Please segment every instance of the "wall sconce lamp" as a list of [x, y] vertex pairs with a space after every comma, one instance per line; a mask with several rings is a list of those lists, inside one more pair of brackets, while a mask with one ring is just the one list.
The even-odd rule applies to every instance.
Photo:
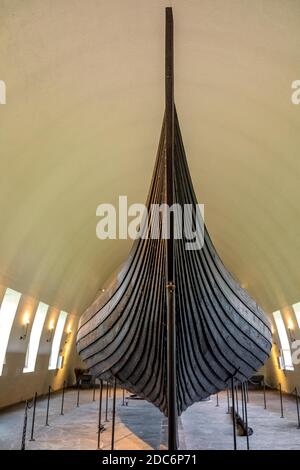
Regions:
[[23, 318], [23, 333], [20, 337], [20, 340], [25, 340], [27, 336], [28, 328], [30, 322], [30, 318], [28, 313], [25, 313], [24, 317]]
[[288, 329], [289, 337], [292, 344], [295, 340], [295, 338], [293, 328], [293, 324], [291, 320], [289, 318], [288, 323]]
[[69, 324], [67, 329], [66, 334], [65, 344], [67, 344], [69, 341], [70, 337], [72, 333], [72, 329], [70, 324]]
[[53, 341], [52, 340], [54, 328], [54, 322], [52, 319], [49, 324], [48, 337], [46, 341], [49, 342]]

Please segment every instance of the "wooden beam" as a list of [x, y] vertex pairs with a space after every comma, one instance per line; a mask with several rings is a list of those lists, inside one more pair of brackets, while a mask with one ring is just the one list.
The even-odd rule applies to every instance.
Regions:
[[[175, 283], [174, 260], [174, 213], [170, 211], [170, 218], [169, 237], [166, 241], [166, 278], [167, 300], [167, 389], [168, 423], [168, 450], [177, 450], [177, 411], [176, 388], [176, 327], [175, 304]], [[174, 56], [173, 33], [173, 19], [172, 8], [168, 7], [166, 11], [165, 50], [165, 104], [166, 108], [165, 112], [166, 120], [166, 202], [169, 208], [174, 204]]]

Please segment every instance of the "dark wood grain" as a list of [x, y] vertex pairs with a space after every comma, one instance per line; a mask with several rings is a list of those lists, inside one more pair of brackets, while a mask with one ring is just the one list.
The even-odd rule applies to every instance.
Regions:
[[[127, 389], [150, 401], [166, 415], [170, 414], [172, 400], [175, 417], [193, 403], [227, 388], [233, 375], [235, 381], [243, 381], [250, 377], [264, 364], [271, 350], [271, 331], [269, 321], [262, 310], [243, 288], [242, 289], [221, 261], [205, 227], [203, 249], [194, 251], [186, 250], [184, 239], [175, 239], [173, 234], [170, 241], [159, 239], [139, 239], [134, 242], [131, 251], [120, 272], [110, 280], [108, 289], [97, 298], [81, 317], [77, 335], [77, 348], [81, 357], [94, 375], [103, 378], [113, 377]], [[148, 209], [153, 204], [172, 203], [197, 205], [197, 201], [188, 167], [174, 102], [173, 87], [173, 16], [167, 13], [166, 26], [170, 28], [166, 41], [166, 67], [166, 107], [154, 171], [147, 202]], [[170, 285], [172, 290], [172, 304], [170, 309]]]

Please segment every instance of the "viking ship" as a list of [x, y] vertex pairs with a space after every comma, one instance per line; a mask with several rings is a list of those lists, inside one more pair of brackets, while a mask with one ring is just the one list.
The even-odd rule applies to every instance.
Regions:
[[[170, 217], [170, 233], [168, 238], [139, 238], [134, 241], [130, 254], [118, 273], [108, 282], [105, 291], [101, 293], [81, 317], [77, 337], [77, 349], [82, 359], [93, 374], [101, 378], [113, 378], [128, 390], [153, 403], [168, 417], [171, 439], [176, 433], [176, 419], [187, 407], [198, 401], [227, 388], [233, 379], [235, 383], [245, 381], [264, 364], [271, 350], [271, 331], [269, 321], [260, 307], [238, 283], [224, 266], [204, 225], [204, 243], [201, 249], [186, 251], [185, 240], [176, 238], [174, 231], [174, 217]], [[166, 26], [165, 87], [166, 105], [155, 166], [147, 202], [147, 208], [154, 204], [181, 205], [190, 204], [194, 207], [197, 203], [185, 153], [174, 101], [173, 50], [173, 17], [171, 8], [166, 8]], [[169, 447], [175, 447], [175, 442], [169, 439]]]

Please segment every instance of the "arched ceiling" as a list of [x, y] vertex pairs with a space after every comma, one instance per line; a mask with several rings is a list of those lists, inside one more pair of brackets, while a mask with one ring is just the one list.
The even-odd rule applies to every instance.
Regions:
[[181, 0], [169, 2], [157, 0], [42, 0], [0, 0], [0, 77], [7, 85], [7, 105], [0, 105], [0, 262], [1, 282], [69, 311], [79, 314], [92, 300], [107, 278], [126, 257], [131, 241], [101, 241], [96, 238], [96, 206], [103, 202], [116, 203], [119, 195], [128, 195], [129, 202], [145, 202], [156, 153], [164, 107], [164, 7], [172, 4], [175, 21], [175, 96], [185, 146], [198, 200], [205, 203], [205, 219], [212, 238], [226, 265], [263, 307], [269, 311], [300, 300], [300, 273], [299, 264], [300, 242], [300, 107], [291, 104], [291, 82], [300, 78], [300, 2], [288, 0], [218, 0]]

